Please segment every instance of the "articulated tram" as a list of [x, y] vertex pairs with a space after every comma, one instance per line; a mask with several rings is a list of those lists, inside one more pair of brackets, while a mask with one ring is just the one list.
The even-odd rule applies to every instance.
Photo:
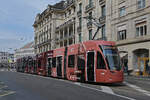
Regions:
[[[36, 74], [44, 76], [50, 76], [52, 77], [65, 79], [74, 81], [89, 82], [108, 83], [118, 83], [123, 82], [123, 69], [120, 60], [119, 54], [114, 42], [108, 41], [103, 41], [99, 40], [95, 41], [91, 40], [92, 41], [87, 41], [79, 44], [75, 44], [57, 49], [51, 50], [50, 51], [39, 54], [34, 58], [27, 60], [28, 64], [26, 65], [25, 70], [28, 69], [28, 73], [32, 73], [34, 69], [34, 74]], [[22, 60], [18, 59], [17, 62], [19, 71], [24, 68]], [[33, 68], [29, 67], [32, 65]], [[27, 72], [25, 71], [20, 71], [23, 72]]]

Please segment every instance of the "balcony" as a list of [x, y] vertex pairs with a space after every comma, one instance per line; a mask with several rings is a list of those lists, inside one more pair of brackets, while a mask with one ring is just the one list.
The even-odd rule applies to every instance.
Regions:
[[85, 12], [87, 12], [93, 9], [94, 7], [94, 3], [93, 2], [89, 4], [88, 4], [85, 9]]
[[68, 35], [62, 38], [61, 38], [57, 41], [55, 42], [63, 41], [67, 40], [71, 38], [74, 38], [76, 36], [74, 34], [70, 34], [68, 37]]
[[58, 31], [66, 26], [70, 25], [71, 24], [75, 23], [75, 17], [73, 17], [73, 18], [65, 22], [57, 27], [56, 26], [56, 31]]
[[97, 39], [98, 40], [102, 40], [107, 41], [107, 37], [105, 36], [102, 37]]
[[88, 29], [89, 28], [92, 28], [92, 22], [90, 20], [87, 24]]
[[102, 5], [107, 2], [105, 1], [107, 0], [99, 0], [99, 4]]
[[102, 16], [99, 18], [99, 22], [102, 24], [106, 22], [106, 16]]
[[81, 17], [82, 13], [82, 11], [80, 10], [77, 12], [77, 16], [80, 17]]
[[80, 33], [82, 28], [80, 27], [82, 26], [78, 26], [77, 28], [77, 32]]

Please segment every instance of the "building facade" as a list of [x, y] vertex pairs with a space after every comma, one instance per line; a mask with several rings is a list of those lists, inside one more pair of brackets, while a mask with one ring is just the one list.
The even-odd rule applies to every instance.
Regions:
[[8, 65], [8, 61], [9, 53], [7, 52], [0, 52], [0, 67], [6, 67]]
[[[91, 40], [94, 35], [96, 40], [102, 40], [115, 41], [118, 47], [120, 52], [120, 56], [126, 61], [129, 70], [133, 70], [140, 69], [142, 72], [145, 68], [144, 66], [150, 61], [146, 60], [139, 60], [140, 57], [145, 58], [143, 57], [149, 58], [150, 54], [149, 52], [150, 44], [150, 13], [149, 15], [150, 7], [150, 0], [66, 0], [55, 4], [56, 5], [48, 5], [47, 9], [40, 14], [37, 15], [33, 26], [35, 33], [35, 50], [36, 54], [47, 51], [53, 49], [77, 43], [84, 41]], [[90, 21], [93, 20], [100, 23], [101, 27], [96, 35], [95, 34], [97, 30], [97, 26]]]
[[149, 64], [149, 60], [145, 58], [149, 58], [150, 54], [150, 12], [149, 14], [150, 8], [150, 0], [107, 0], [109, 5], [108, 5], [110, 9], [111, 8], [110, 12], [108, 9], [107, 14], [107, 18], [109, 19], [107, 25], [108, 25], [107, 32], [112, 34], [112, 38], [111, 36], [112, 41], [116, 41], [118, 47], [120, 52], [120, 54], [128, 63], [128, 69], [131, 70], [135, 70], [137, 69], [143, 72], [145, 70], [147, 70]]
[[11, 67], [11, 66], [14, 62], [14, 54], [13, 54], [6, 52], [0, 52], [0, 67], [9, 67], [7, 66]]
[[37, 53], [41, 53], [52, 49], [56, 46], [51, 44], [55, 44], [56, 34], [55, 35], [56, 25], [60, 23], [64, 20], [63, 15], [63, 11], [62, 11], [64, 4], [63, 0], [62, 2], [58, 3], [54, 5], [49, 5], [48, 4], [47, 9], [44, 10], [41, 14], [37, 14], [37, 16], [36, 16], [34, 24], [33, 23], [35, 38], [34, 36], [35, 47], [35, 51], [36, 55]]
[[47, 9], [42, 12], [42, 13], [37, 15], [35, 19], [35, 21], [33, 25], [34, 29], [35, 37], [35, 51], [37, 54], [40, 53], [45, 52], [49, 50], [77, 43], [84, 41], [91, 40], [95, 33], [97, 29], [97, 26], [96, 26], [89, 21], [83, 18], [84, 17], [89, 16], [94, 18], [98, 18], [95, 20], [99, 21], [100, 20], [103, 25], [96, 36], [96, 39], [100, 39], [103, 37], [107, 38], [106, 37], [105, 31], [106, 15], [105, 7], [106, 1], [104, 0], [100, 2], [97, 0], [65, 0], [67, 1], [62, 1], [53, 5], [48, 5]]
[[35, 56], [34, 49], [34, 42], [31, 42], [27, 44], [21, 48], [16, 50], [14, 56], [14, 62], [16, 62], [16, 60], [23, 57], [34, 56]]

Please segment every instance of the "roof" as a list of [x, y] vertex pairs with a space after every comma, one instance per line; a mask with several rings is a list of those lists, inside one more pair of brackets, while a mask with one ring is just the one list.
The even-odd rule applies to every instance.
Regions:
[[23, 49], [32, 48], [34, 47], [34, 42], [31, 42], [25, 45], [21, 48], [19, 49]]
[[64, 9], [64, 5], [65, 1], [61, 1], [61, 2], [54, 4], [53, 7], [57, 9]]

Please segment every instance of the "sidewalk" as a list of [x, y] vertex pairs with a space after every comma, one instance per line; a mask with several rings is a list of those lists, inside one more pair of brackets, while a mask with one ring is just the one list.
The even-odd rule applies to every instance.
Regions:
[[127, 75], [125, 72], [124, 75], [125, 80], [126, 79], [131, 78], [143, 80], [150, 80], [150, 76], [143, 76], [139, 75], [141, 76], [131, 75]]

